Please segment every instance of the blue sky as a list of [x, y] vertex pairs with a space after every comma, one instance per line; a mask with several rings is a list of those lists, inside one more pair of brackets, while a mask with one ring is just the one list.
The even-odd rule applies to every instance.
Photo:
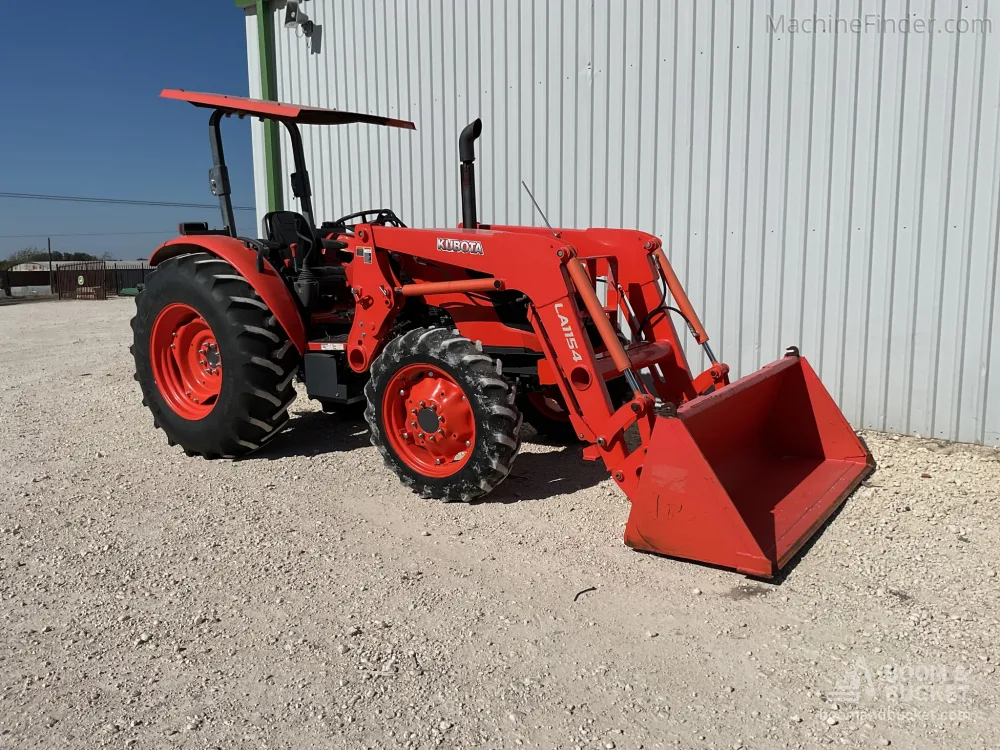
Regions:
[[[244, 14], [229, 0], [174, 0], [170, 2], [108, 3], [79, 0], [53, 0], [44, 4], [26, 3], [7, 9], [0, 33], [0, 191], [209, 203], [216, 201], [208, 190], [209, 147], [207, 133], [208, 110], [158, 98], [162, 87], [247, 95], [248, 83]], [[24, 247], [44, 247], [48, 234], [161, 231], [161, 235], [52, 237], [53, 249], [111, 254], [120, 258], [146, 257], [154, 247], [174, 233], [179, 220], [205, 220], [218, 227], [219, 210], [116, 206], [0, 198], [0, 259]], [[232, 119], [223, 124], [235, 204], [254, 205], [249, 122]], [[237, 212], [240, 231], [255, 235], [255, 213]]]

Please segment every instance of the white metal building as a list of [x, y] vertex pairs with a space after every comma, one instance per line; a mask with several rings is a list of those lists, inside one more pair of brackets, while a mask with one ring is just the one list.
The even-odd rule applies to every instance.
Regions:
[[[995, 305], [1000, 203], [1000, 9], [981, 0], [853, 2], [570, 0], [309, 0], [300, 5], [315, 25], [312, 36], [283, 26], [284, 1], [236, 0], [245, 9], [251, 96], [413, 119], [416, 133], [361, 125], [303, 129], [319, 218], [328, 219], [363, 208], [391, 205], [411, 226], [455, 225], [459, 218], [457, 135], [477, 115], [485, 121], [477, 165], [480, 215], [485, 222], [540, 223], [518, 181], [524, 178], [555, 225], [633, 227], [659, 234], [723, 358], [741, 375], [781, 355], [785, 346], [798, 343], [854, 426], [1000, 445], [1000, 312]], [[281, 204], [290, 169], [278, 136], [255, 122], [253, 139], [258, 213]]]

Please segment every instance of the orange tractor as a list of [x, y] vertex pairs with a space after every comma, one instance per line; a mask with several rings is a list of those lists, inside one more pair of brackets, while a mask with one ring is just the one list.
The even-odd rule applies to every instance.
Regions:
[[[414, 130], [410, 122], [361, 114], [167, 89], [162, 95], [212, 110], [209, 127], [213, 159], [209, 183], [222, 208], [223, 228], [184, 223], [180, 235], [157, 248], [149, 261], [156, 268], [137, 300], [133, 353], [144, 401], [170, 442], [205, 458], [238, 458], [262, 447], [286, 426], [297, 375], [310, 396], [330, 411], [364, 410], [373, 443], [402, 482], [422, 496], [449, 501], [472, 501], [493, 491], [509, 473], [520, 447], [522, 416], [542, 434], [583, 444], [583, 458], [602, 461], [631, 504], [624, 540], [630, 547], [731, 568], [765, 578], [782, 567], [874, 468], [871, 457], [804, 358], [791, 348], [783, 358], [731, 384], [727, 366], [716, 359], [704, 330], [657, 237], [635, 230], [542, 228], [485, 224], [477, 219], [474, 166], [479, 120], [464, 129], [459, 142], [463, 221], [459, 228], [409, 229], [390, 208], [369, 210], [317, 224], [298, 125], [361, 123]], [[220, 130], [221, 119], [232, 115], [273, 119], [288, 129], [294, 166], [290, 186], [301, 210], [272, 212], [263, 217], [262, 239], [237, 237]], [[670, 315], [683, 321], [712, 364], [704, 373], [692, 375]]]

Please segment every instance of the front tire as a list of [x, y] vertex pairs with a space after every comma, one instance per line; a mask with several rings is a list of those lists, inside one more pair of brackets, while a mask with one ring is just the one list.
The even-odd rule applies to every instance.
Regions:
[[288, 422], [288, 407], [297, 396], [292, 381], [300, 362], [299, 353], [267, 307], [244, 277], [228, 262], [206, 253], [195, 253], [166, 260], [157, 266], [137, 300], [136, 314], [131, 323], [134, 334], [132, 350], [144, 404], [153, 414], [154, 426], [165, 431], [169, 445], [180, 444], [188, 454], [209, 458], [236, 458], [251, 452], [275, 437]]
[[372, 442], [401, 481], [423, 497], [466, 502], [485, 496], [505, 479], [520, 446], [521, 415], [515, 404], [515, 388], [499, 373], [497, 363], [468, 339], [443, 328], [416, 328], [390, 341], [370, 368], [371, 377], [365, 389], [368, 404], [365, 415], [370, 428]]

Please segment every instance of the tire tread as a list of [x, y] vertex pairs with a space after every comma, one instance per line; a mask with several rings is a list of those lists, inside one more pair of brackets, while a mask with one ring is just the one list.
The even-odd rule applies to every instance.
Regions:
[[[136, 361], [135, 377], [141, 388], [143, 401], [153, 413], [155, 427], [166, 431], [168, 445], [180, 444], [187, 455], [200, 455], [207, 459], [241, 457], [273, 439], [288, 423], [288, 408], [297, 395], [291, 381], [300, 363], [300, 356], [283, 329], [246, 279], [226, 260], [204, 253], [194, 253], [169, 259], [160, 264], [149, 278], [146, 288], [136, 299], [137, 313], [131, 322], [135, 339], [131, 350]], [[208, 292], [232, 333], [233, 350], [223, 352], [223, 369], [234, 374], [232, 396], [227, 401], [228, 411], [220, 427], [185, 446], [173, 424], [178, 418], [160, 397], [149, 367], [140, 361], [141, 340], [148, 341], [151, 325], [157, 311], [142, 309], [151, 288], [168, 288], [172, 284], [186, 285], [199, 284]]]
[[[365, 388], [367, 399], [365, 418], [369, 425], [371, 442], [378, 449], [386, 464], [408, 488], [425, 498], [467, 502], [479, 499], [495, 489], [507, 476], [520, 447], [521, 416], [514, 403], [515, 389], [498, 371], [495, 360], [481, 353], [475, 343], [452, 330], [441, 328], [415, 328], [390, 341], [372, 364], [370, 379]], [[431, 365], [436, 360], [462, 375], [460, 383], [470, 399], [480, 405], [480, 412], [484, 417], [476, 422], [476, 443], [471, 457], [464, 467], [445, 481], [420, 475], [399, 458], [382, 435], [380, 393], [400, 366], [409, 362], [414, 354]]]

